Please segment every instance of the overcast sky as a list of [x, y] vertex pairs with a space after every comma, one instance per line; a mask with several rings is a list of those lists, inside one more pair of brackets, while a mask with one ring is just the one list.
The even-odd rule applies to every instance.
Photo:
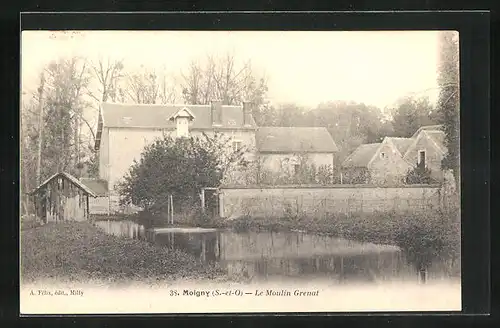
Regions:
[[398, 98], [413, 93], [428, 95], [433, 101], [437, 93], [437, 86], [438, 32], [431, 31], [399, 32], [310, 32], [278, 31], [274, 32], [154, 31], [135, 32], [125, 31], [87, 31], [76, 34], [44, 31], [22, 32], [22, 83], [28, 90], [36, 88], [38, 74], [44, 65], [59, 57], [77, 55], [92, 59], [100, 57], [123, 59], [128, 72], [142, 64], [158, 68], [165, 67], [175, 75], [192, 60], [202, 58], [208, 54], [224, 54], [231, 51], [239, 60], [251, 59], [254, 69], [268, 77], [268, 99], [274, 103], [291, 102], [311, 107], [328, 100], [350, 100], [382, 107], [391, 106]]

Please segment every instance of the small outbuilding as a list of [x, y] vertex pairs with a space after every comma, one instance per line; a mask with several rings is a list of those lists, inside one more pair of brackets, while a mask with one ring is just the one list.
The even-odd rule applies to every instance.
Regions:
[[82, 221], [89, 218], [89, 196], [96, 197], [94, 192], [75, 177], [65, 172], [61, 172], [55, 174], [42, 183], [35, 189], [29, 193], [33, 198], [36, 216], [44, 223], [50, 222], [73, 221]]

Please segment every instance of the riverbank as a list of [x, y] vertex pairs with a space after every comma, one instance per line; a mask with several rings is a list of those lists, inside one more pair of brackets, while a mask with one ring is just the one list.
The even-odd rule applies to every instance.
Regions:
[[224, 271], [214, 265], [203, 264], [193, 256], [184, 252], [155, 246], [144, 241], [122, 238], [106, 234], [96, 227], [87, 222], [68, 222], [66, 223], [50, 224], [21, 231], [21, 276], [23, 284], [52, 280], [77, 282], [96, 281], [103, 281], [113, 283], [140, 281], [171, 281], [179, 279], [225, 279]]

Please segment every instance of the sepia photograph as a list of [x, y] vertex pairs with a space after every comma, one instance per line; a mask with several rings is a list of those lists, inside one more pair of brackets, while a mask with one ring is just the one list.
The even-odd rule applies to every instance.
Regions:
[[457, 31], [206, 31], [42, 30], [21, 32], [20, 167], [20, 311], [22, 315], [41, 314], [228, 313], [461, 311], [460, 132], [459, 35]]

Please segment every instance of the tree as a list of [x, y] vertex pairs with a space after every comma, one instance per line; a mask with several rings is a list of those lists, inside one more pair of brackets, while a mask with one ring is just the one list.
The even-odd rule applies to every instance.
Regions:
[[162, 214], [167, 207], [168, 196], [172, 195], [176, 203], [183, 208], [191, 208], [193, 204], [197, 204], [197, 198], [202, 188], [218, 186], [228, 171], [237, 166], [246, 164], [244, 157], [244, 148], [237, 151], [231, 150], [228, 138], [222, 134], [217, 133], [212, 136], [205, 134], [201, 137], [176, 138], [166, 135], [145, 148], [140, 159], [133, 164], [123, 180], [118, 185], [122, 205], [131, 204], [141, 207], [148, 213]]
[[339, 148], [339, 152], [336, 157], [337, 163], [337, 167], [343, 159], [362, 143], [380, 142], [387, 132], [386, 124], [383, 121], [382, 111], [378, 108], [360, 103], [336, 101], [323, 103], [317, 107], [305, 113], [302, 126], [307, 126], [326, 127], [335, 142]]
[[398, 107], [394, 111], [392, 115], [392, 121], [394, 136], [407, 138], [412, 136], [420, 127], [428, 125], [434, 125], [439, 123], [436, 117], [436, 111], [427, 97], [418, 98], [410, 97], [405, 97], [400, 99]]
[[89, 94], [98, 104], [111, 100], [114, 102], [118, 99], [120, 88], [119, 83], [125, 76], [123, 72], [124, 67], [123, 60], [112, 60], [108, 58], [106, 61], [99, 57], [98, 62], [91, 65], [91, 69], [93, 76], [97, 81], [99, 86], [96, 92], [89, 92]]
[[458, 40], [456, 32], [445, 31], [447, 32], [441, 32], [440, 39], [440, 44], [441, 48], [439, 69], [438, 82], [440, 88], [440, 92], [438, 102], [438, 109], [440, 113], [441, 121], [445, 135], [445, 144], [447, 149], [447, 153], [442, 162], [442, 168], [452, 170], [457, 187], [459, 186], [460, 168], [459, 157], [460, 155], [459, 146], [459, 63]]
[[259, 78], [252, 68], [250, 60], [238, 65], [234, 56], [229, 53], [224, 56], [219, 57], [213, 56], [207, 56], [206, 60], [203, 64], [197, 61], [192, 61], [187, 71], [181, 72], [182, 80], [181, 85], [183, 92], [184, 101], [189, 104], [208, 104], [213, 100], [220, 100], [226, 105], [238, 105], [243, 101], [248, 101], [253, 102], [256, 106], [255, 115], [257, 120], [259, 111], [259, 107], [265, 103], [264, 99], [267, 92], [267, 80], [263, 77]]
[[82, 143], [80, 126], [83, 118], [83, 110], [90, 105], [84, 98], [83, 94], [89, 83], [90, 79], [86, 62], [76, 57], [68, 59], [61, 59], [50, 63], [45, 69], [46, 81], [46, 89], [44, 93], [44, 124], [43, 131], [44, 135], [42, 149], [42, 174], [45, 178], [59, 171], [68, 171], [73, 174], [78, 175], [77, 167], [84, 155], [81, 145]]
[[127, 95], [128, 99], [135, 103], [152, 104], [161, 103], [165, 104], [174, 102], [176, 98], [175, 88], [167, 83], [167, 78], [165, 74], [160, 74], [154, 69], [152, 69], [141, 66], [141, 70], [140, 72], [128, 75], [127, 82], [127, 86], [124, 92]]

